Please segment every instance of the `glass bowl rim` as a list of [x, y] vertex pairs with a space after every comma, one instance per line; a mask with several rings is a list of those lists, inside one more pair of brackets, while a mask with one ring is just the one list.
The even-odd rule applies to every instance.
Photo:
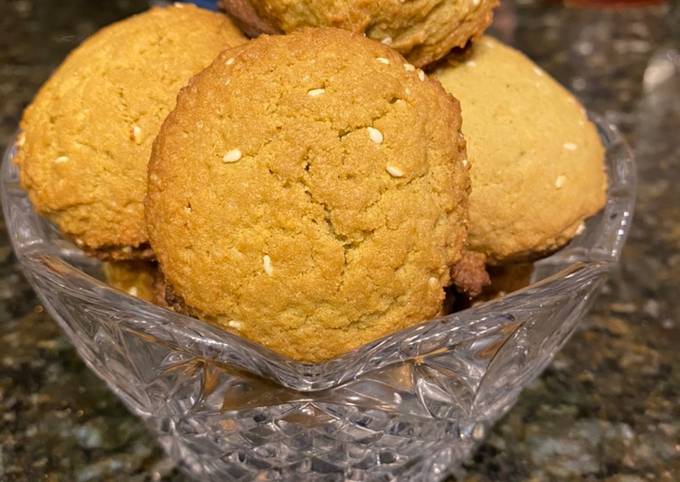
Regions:
[[[247, 371], [273, 380], [289, 388], [301, 391], [316, 391], [336, 386], [367, 372], [395, 363], [422, 356], [420, 349], [410, 350], [402, 348], [412, 342], [419, 346], [424, 341], [446, 334], [453, 335], [448, 343], [514, 323], [514, 317], [507, 313], [517, 306], [557, 290], [565, 292], [589, 278], [603, 276], [618, 259], [632, 220], [636, 183], [635, 162], [628, 146], [618, 130], [598, 115], [590, 114], [606, 147], [609, 164], [608, 168], [609, 186], [606, 205], [600, 217], [613, 219], [611, 226], [599, 236], [592, 247], [577, 246], [574, 241], [554, 254], [535, 263], [535, 273], [529, 286], [470, 308], [424, 322], [385, 336], [338, 357], [319, 363], [299, 362], [274, 353], [263, 346], [222, 330], [206, 322], [177, 313], [133, 297], [106, 284], [73, 265], [54, 244], [44, 238], [35, 244], [22, 244], [19, 232], [10, 220], [15, 207], [10, 192], [17, 187], [17, 168], [12, 161], [16, 148], [15, 142], [11, 142], [2, 159], [0, 190], [8, 232], [17, 258], [32, 285], [52, 316], [60, 318], [42, 292], [44, 285], [38, 285], [36, 278], [45, 270], [54, 289], [71, 289], [70, 295], [85, 301], [106, 300], [113, 310], [122, 305], [139, 316], [121, 319], [122, 327], [150, 339], [172, 344], [176, 350], [186, 351], [221, 364], [234, 365]], [[27, 220], [38, 216], [28, 204], [28, 209], [18, 211]], [[74, 246], [70, 253], [80, 252]], [[83, 259], [84, 253], [75, 256]]]

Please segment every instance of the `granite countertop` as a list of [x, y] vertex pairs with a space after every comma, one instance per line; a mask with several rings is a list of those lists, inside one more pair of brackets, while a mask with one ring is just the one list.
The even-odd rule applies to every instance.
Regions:
[[[600, 112], [620, 127], [636, 152], [639, 169], [638, 205], [633, 228], [618, 270], [612, 274], [594, 309], [545, 373], [525, 391], [512, 411], [497, 424], [466, 469], [465, 482], [599, 480], [625, 482], [680, 480], [680, 197], [676, 186], [680, 181], [680, 7], [677, 2], [634, 7], [599, 9], [567, 8], [559, 2], [506, 1], [496, 17], [495, 35], [520, 48], [579, 96], [589, 109]], [[3, 227], [0, 234], [0, 481], [186, 481], [165, 458], [144, 428], [85, 366], [53, 321], [47, 316], [17, 267]], [[89, 1], [7, 0], [0, 3], [0, 145], [5, 146], [15, 130], [22, 109], [66, 53], [96, 28], [146, 8], [149, 2], [138, 0]]]

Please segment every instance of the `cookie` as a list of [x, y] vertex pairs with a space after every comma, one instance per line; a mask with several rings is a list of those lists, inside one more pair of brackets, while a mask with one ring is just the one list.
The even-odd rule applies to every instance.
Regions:
[[158, 274], [158, 268], [156, 264], [148, 261], [134, 260], [136, 261], [115, 261], [102, 263], [102, 267], [105, 280], [108, 284], [117, 289], [149, 302], [155, 302], [159, 299], [158, 292], [163, 289]]
[[291, 358], [315, 362], [336, 356], [385, 335], [438, 315], [452, 266], [459, 260], [466, 235], [466, 216], [469, 181], [457, 101], [392, 49], [354, 33], [336, 29], [306, 29], [286, 36], [264, 36], [223, 53], [179, 94], [176, 109], [167, 117], [155, 142], [149, 166], [149, 187], [146, 204], [147, 226], [150, 240], [176, 304], [185, 312], [217, 324]]
[[196, 73], [208, 65], [222, 49], [242, 43], [245, 39], [224, 15], [187, 5], [155, 9], [112, 25], [96, 33], [72, 52], [42, 88], [23, 116], [17, 161], [21, 171], [21, 182], [28, 192], [35, 208], [54, 222], [68, 236], [85, 249], [104, 258], [122, 259], [151, 256], [144, 221], [143, 203], [146, 189], [146, 168], [153, 141], [166, 115], [174, 106], [178, 90]]
[[416, 66], [424, 66], [445, 56], [452, 48], [465, 46], [469, 40], [479, 37], [491, 23], [493, 10], [498, 4], [498, 0], [416, 0], [405, 2], [401, 0], [382, 0], [378, 2], [366, 0], [347, 2], [308, 0], [293, 2], [286, 0], [221, 0], [222, 7], [241, 22], [249, 33], [288, 33], [304, 27], [336, 27], [363, 34], [394, 48]]
[[486, 255], [490, 263], [499, 264], [514, 260], [532, 259], [561, 247], [582, 229], [583, 221], [599, 211], [605, 203], [607, 181], [604, 163], [604, 150], [595, 127], [588, 119], [585, 110], [571, 94], [522, 54], [489, 37], [485, 38], [474, 46], [468, 57], [462, 60], [452, 56], [449, 63], [438, 68], [433, 74], [447, 90], [460, 100], [472, 183], [469, 244], [470, 248]]

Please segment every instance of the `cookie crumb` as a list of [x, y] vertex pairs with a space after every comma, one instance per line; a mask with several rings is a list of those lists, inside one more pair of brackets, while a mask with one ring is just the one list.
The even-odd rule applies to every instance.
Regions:
[[389, 174], [393, 177], [397, 178], [402, 177], [404, 176], [404, 172], [399, 168], [391, 164], [387, 164], [386, 169]]
[[318, 89], [313, 89], [309, 90], [307, 94], [311, 97], [317, 97], [325, 93], [325, 89], [323, 88], [316, 88]]
[[25, 139], [25, 135], [22, 131], [17, 138], [15, 145], [18, 147], [22, 147], [25, 143], [26, 137]]
[[416, 71], [415, 70], [415, 66], [409, 63], [404, 63], [403, 66], [404, 70], [408, 72]]
[[557, 189], [561, 189], [565, 184], [567, 179], [566, 176], [562, 175], [560, 175], [556, 178], [555, 182], [555, 186]]
[[227, 325], [228, 327], [233, 328], [237, 330], [241, 330], [243, 326], [243, 325], [240, 321], [234, 320], [232, 320], [227, 323]]
[[240, 160], [242, 156], [242, 151], [241, 153], [240, 149], [236, 148], [231, 150], [224, 154], [223, 159], [224, 163], [232, 163], [236, 162]]
[[373, 143], [380, 144], [383, 142], [384, 137], [380, 130], [377, 129], [372, 127], [368, 127], [367, 129], [368, 135], [370, 139]]
[[424, 72], [422, 69], [418, 69], [417, 74], [418, 77], [420, 81], [424, 81], [426, 77]]
[[63, 156], [58, 156], [54, 161], [55, 164], [60, 164], [68, 162], [70, 160], [68, 156], [65, 156], [61, 155]]
[[464, 251], [462, 256], [458, 263], [454, 266], [451, 272], [452, 280], [454, 285], [459, 292], [464, 293], [471, 299], [480, 295], [485, 287], [491, 284], [490, 276], [486, 270], [486, 258], [484, 254], [470, 251]]
[[570, 151], [574, 151], [579, 147], [574, 143], [568, 142], [563, 144], [563, 148]]
[[376, 61], [382, 64], [389, 65], [390, 63], [389, 59], [388, 59], [384, 57], [378, 57], [377, 56]]
[[263, 268], [265, 272], [268, 276], [272, 276], [273, 274], [273, 267], [271, 259], [269, 255], [264, 255], [263, 258]]

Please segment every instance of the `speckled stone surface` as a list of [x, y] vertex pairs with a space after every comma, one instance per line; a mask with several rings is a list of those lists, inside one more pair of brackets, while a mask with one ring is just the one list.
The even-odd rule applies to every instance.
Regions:
[[[520, 48], [582, 98], [589, 109], [603, 113], [620, 127], [634, 147], [639, 167], [638, 205], [634, 225], [621, 262], [589, 317], [539, 380], [525, 390], [513, 410], [495, 426], [459, 480], [467, 482], [514, 481], [680, 481], [680, 193], [680, 10], [678, 2], [636, 8], [582, 9], [525, 0], [504, 3], [494, 26], [496, 35]], [[141, 425], [82, 363], [56, 325], [45, 314], [18, 270], [3, 228], [0, 232], [0, 481], [183, 481]], [[149, 2], [134, 0], [63, 0], [5, 0], [0, 3], [0, 145], [7, 145], [23, 108], [49, 73], [73, 46], [98, 27], [145, 8]]]

